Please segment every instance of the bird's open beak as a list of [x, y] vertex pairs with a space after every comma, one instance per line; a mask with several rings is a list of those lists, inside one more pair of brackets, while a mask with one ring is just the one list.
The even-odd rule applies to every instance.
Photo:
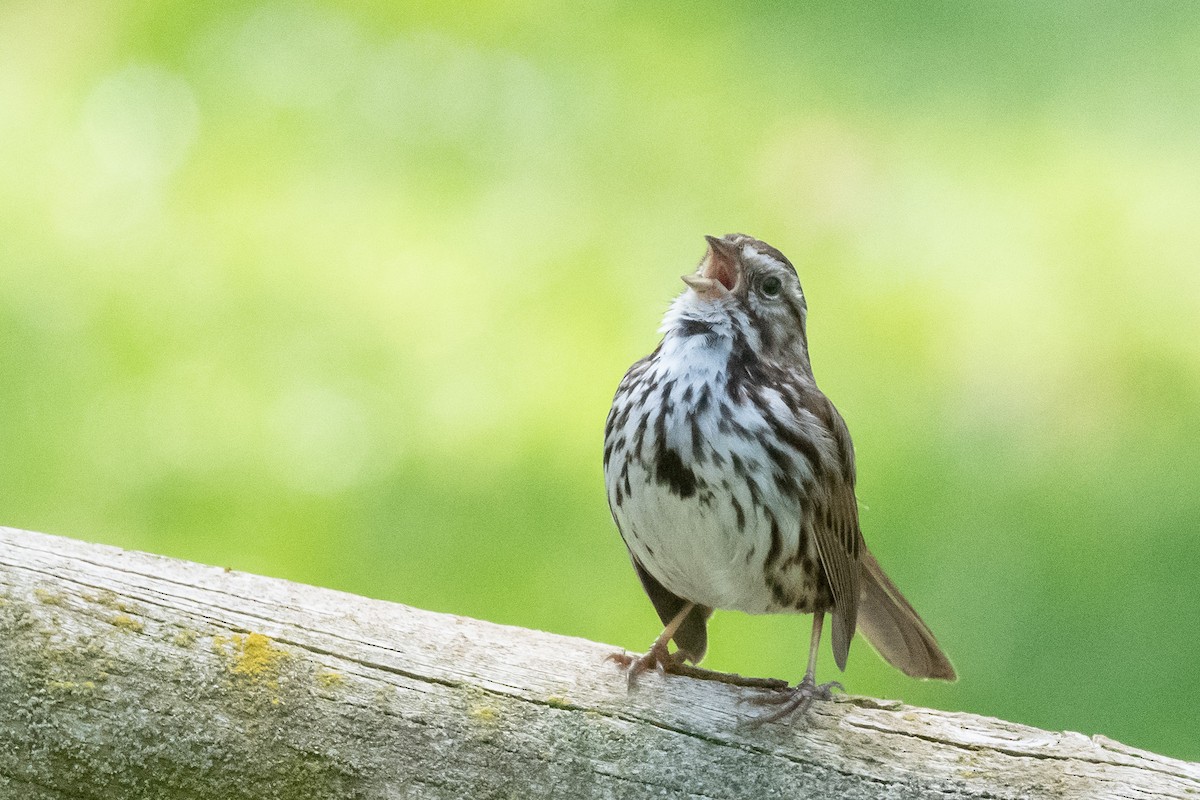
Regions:
[[739, 253], [735, 245], [724, 239], [711, 236], [705, 236], [709, 248], [696, 273], [682, 276], [682, 280], [702, 299], [711, 301], [722, 297], [735, 289], [740, 279]]

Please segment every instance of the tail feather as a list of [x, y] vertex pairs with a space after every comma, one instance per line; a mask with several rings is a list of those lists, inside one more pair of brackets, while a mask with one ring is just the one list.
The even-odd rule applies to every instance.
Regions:
[[870, 551], [862, 553], [862, 586], [857, 619], [858, 629], [886, 661], [909, 676], [954, 681], [957, 677], [954, 668], [938, 644], [932, 632], [884, 572]]

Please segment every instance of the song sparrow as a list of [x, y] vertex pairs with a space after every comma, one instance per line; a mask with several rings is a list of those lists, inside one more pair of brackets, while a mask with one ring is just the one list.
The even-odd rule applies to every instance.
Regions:
[[794, 267], [778, 249], [743, 234], [707, 238], [708, 249], [696, 272], [682, 277], [688, 288], [673, 302], [662, 323], [663, 340], [651, 355], [633, 364], [618, 387], [605, 429], [604, 468], [609, 504], [636, 571], [666, 629], [643, 657], [624, 657], [631, 685], [648, 668], [670, 671], [701, 660], [707, 647], [706, 621], [717, 608], [755, 613], [812, 613], [814, 617], [806, 674], [794, 689], [758, 699], [780, 707], [761, 721], [808, 709], [814, 698], [827, 699], [836, 683], [815, 684], [815, 664], [825, 612], [832, 614], [832, 648], [838, 668], [844, 670], [855, 625], [887, 661], [911, 677], [955, 680], [955, 671], [926, 625], [880, 567], [862, 540], [855, 494], [856, 469], [852, 443], [844, 420], [813, 380], [806, 338], [806, 302]]

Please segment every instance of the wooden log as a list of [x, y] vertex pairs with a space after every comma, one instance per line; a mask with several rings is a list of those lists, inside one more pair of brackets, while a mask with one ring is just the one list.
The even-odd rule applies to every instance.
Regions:
[[770, 723], [754, 730], [738, 726], [752, 711], [738, 702], [754, 690], [692, 677], [647, 675], [632, 693], [608, 657], [616, 648], [593, 642], [426, 611], [294, 583], [45, 535], [0, 527], [0, 797], [36, 800], [150, 798], [671, 798], [812, 797], [849, 798], [1200, 798], [1200, 766], [1075, 733], [1055, 733], [970, 714], [936, 711], [849, 695], [815, 706], [806, 722]]

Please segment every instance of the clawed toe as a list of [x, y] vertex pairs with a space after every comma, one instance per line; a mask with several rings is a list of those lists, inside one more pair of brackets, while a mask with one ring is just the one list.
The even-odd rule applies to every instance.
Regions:
[[604, 660], [614, 662], [622, 669], [626, 669], [635, 661], [635, 656], [625, 651], [614, 653], [610, 653]]
[[777, 721], [793, 714], [804, 715], [811, 706], [814, 700], [830, 701], [834, 690], [845, 691], [841, 683], [833, 681], [818, 685], [811, 678], [807, 677], [791, 691], [775, 692], [743, 698], [740, 702], [764, 706], [777, 706], [777, 708], [741, 723], [740, 727], [755, 728], [769, 722]]
[[637, 657], [624, 652], [611, 654], [606, 659], [614, 662], [627, 671], [627, 682], [630, 689], [634, 687], [639, 676], [645, 672], [652, 670], [662, 673], [670, 672], [684, 662], [684, 657], [680, 652], [670, 653], [666, 645], [656, 642], [644, 655]]

